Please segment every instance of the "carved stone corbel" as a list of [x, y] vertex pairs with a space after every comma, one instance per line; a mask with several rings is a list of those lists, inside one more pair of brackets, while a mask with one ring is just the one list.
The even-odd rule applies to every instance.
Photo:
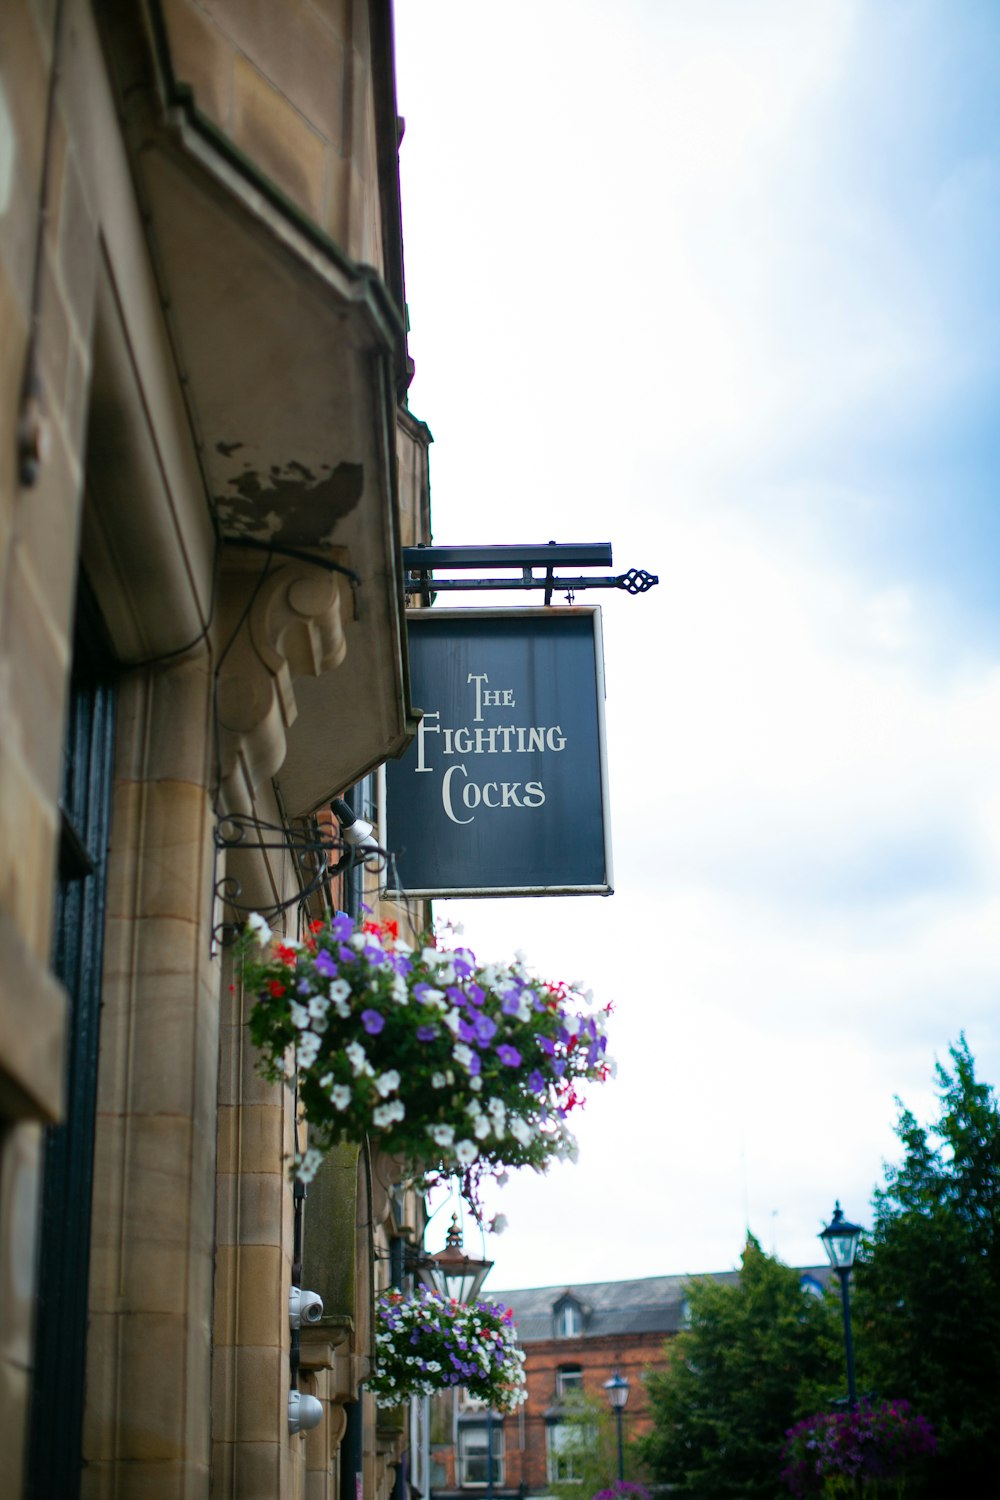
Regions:
[[324, 1318], [320, 1325], [302, 1328], [300, 1338], [300, 1369], [317, 1380], [315, 1393], [328, 1409], [324, 1425], [329, 1457], [333, 1457], [339, 1447], [346, 1429], [345, 1405], [358, 1400], [358, 1385], [370, 1374], [368, 1357], [353, 1354], [351, 1346], [354, 1329], [352, 1319], [344, 1317]]
[[220, 582], [220, 615], [223, 651], [218, 670], [217, 703], [222, 806], [229, 812], [250, 812], [253, 791], [280, 769], [286, 753], [287, 734], [297, 715], [294, 680], [305, 675], [316, 677], [339, 666], [348, 652], [343, 621], [351, 606], [350, 589], [344, 577], [305, 562], [278, 562], [262, 576], [260, 558], [237, 554], [227, 559]]

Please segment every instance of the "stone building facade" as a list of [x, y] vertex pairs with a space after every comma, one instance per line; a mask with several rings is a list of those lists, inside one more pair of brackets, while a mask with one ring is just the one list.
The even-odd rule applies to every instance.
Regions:
[[[428, 430], [409, 410], [391, 0], [5, 0], [0, 7], [0, 971], [0, 1412], [6, 1495], [41, 1497], [387, 1497], [407, 1436], [357, 1393], [370, 1364], [372, 1288], [389, 1277], [395, 1245], [419, 1236], [421, 1207], [396, 1189], [394, 1163], [346, 1149], [328, 1163], [302, 1203], [288, 1179], [296, 1126], [292, 1092], [259, 1079], [225, 941], [242, 908], [259, 905], [294, 934], [304, 873], [284, 834], [330, 829], [329, 800], [351, 788], [362, 813], [375, 808], [375, 767], [407, 745], [418, 717], [409, 693], [400, 545], [429, 539]], [[303, 1333], [296, 1375], [288, 1311], [293, 1272], [324, 1295], [324, 1318]], [[324, 1420], [305, 1436], [289, 1433], [289, 1392], [294, 1382], [321, 1401]], [[360, 884], [319, 883], [310, 910], [362, 898]]]

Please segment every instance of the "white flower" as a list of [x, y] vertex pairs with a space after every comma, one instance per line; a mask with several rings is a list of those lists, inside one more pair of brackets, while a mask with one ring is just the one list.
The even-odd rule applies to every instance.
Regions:
[[385, 1126], [396, 1120], [402, 1120], [405, 1115], [405, 1108], [402, 1102], [398, 1099], [389, 1103], [378, 1106], [374, 1109], [372, 1116], [374, 1124], [378, 1126]]
[[292, 1000], [290, 1003], [290, 1013], [292, 1021], [296, 1028], [302, 1030], [308, 1028], [310, 1020], [309, 1012], [307, 1008], [296, 1001]]
[[440, 1072], [435, 1072], [431, 1078], [431, 1084], [434, 1089], [440, 1089], [445, 1087], [447, 1081], [444, 1073]]
[[465, 1043], [457, 1043], [452, 1050], [452, 1055], [455, 1061], [468, 1070], [472, 1061], [473, 1053], [471, 1049]]
[[349, 998], [351, 993], [351, 987], [349, 983], [341, 977], [331, 981], [328, 989], [328, 993], [331, 1001], [336, 1002], [345, 1000]]
[[488, 1119], [483, 1115], [475, 1119], [473, 1128], [476, 1138], [480, 1140], [485, 1139], [490, 1133], [490, 1124]]
[[470, 1089], [477, 1093], [482, 1090], [482, 1079], [478, 1075], [470, 1078], [469, 1083]]
[[463, 1165], [470, 1165], [478, 1159], [479, 1152], [478, 1148], [473, 1141], [465, 1139], [457, 1142], [454, 1148], [456, 1158]]
[[298, 1162], [296, 1168], [296, 1175], [304, 1184], [312, 1181], [323, 1158], [323, 1153], [315, 1147], [309, 1147], [304, 1156]]
[[521, 1145], [526, 1146], [530, 1144], [533, 1132], [530, 1126], [524, 1119], [516, 1115], [510, 1117], [508, 1121], [508, 1128], [510, 1132]]
[[506, 1114], [506, 1108], [502, 1100], [495, 1096], [487, 1101], [486, 1109], [497, 1123], [498, 1129], [502, 1129]]
[[369, 935], [362, 933], [355, 933], [348, 939], [348, 945], [356, 951], [359, 952], [364, 949], [369, 940]]
[[455, 971], [452, 962], [450, 961], [445, 964], [439, 966], [437, 977], [439, 983], [447, 986], [455, 982]]
[[301, 1069], [308, 1069], [314, 1063], [319, 1052], [321, 1043], [319, 1037], [312, 1032], [306, 1032], [298, 1039], [297, 1050], [298, 1064]]
[[494, 1216], [490, 1222], [488, 1227], [490, 1232], [498, 1235], [503, 1233], [507, 1227], [508, 1223], [507, 1217], [502, 1213]]
[[581, 1029], [583, 1022], [583, 1018], [575, 1013], [567, 1013], [562, 1016], [563, 1025], [571, 1037], [575, 1037]]
[[393, 975], [391, 986], [391, 994], [395, 1003], [400, 1004], [406, 1003], [408, 996], [407, 986], [403, 977], [398, 973]]
[[379, 1094], [384, 1098], [397, 1089], [401, 1080], [401, 1076], [397, 1070], [392, 1069], [376, 1077], [375, 1086]]
[[427, 1127], [428, 1133], [437, 1145], [446, 1148], [450, 1148], [454, 1142], [455, 1132], [452, 1126], [444, 1124], [438, 1124]]
[[374, 1076], [374, 1070], [369, 1062], [363, 1047], [357, 1041], [353, 1041], [344, 1048], [345, 1054], [350, 1062], [354, 1075], [358, 1076], [363, 1074], [367, 1076]]
[[352, 1096], [352, 1092], [348, 1085], [335, 1085], [332, 1089], [330, 1095], [331, 1101], [336, 1109], [340, 1111], [347, 1109], [351, 1102]]
[[462, 1019], [461, 1013], [457, 1007], [453, 1007], [445, 1014], [444, 1019], [445, 1025], [451, 1030], [454, 1035], [458, 1034]]
[[264, 948], [272, 940], [273, 934], [271, 929], [264, 918], [259, 913], [251, 913], [247, 919], [247, 927], [255, 936], [259, 945]]
[[481, 1105], [478, 1100], [472, 1099], [466, 1106], [466, 1113], [475, 1118], [482, 1116], [483, 1110]]

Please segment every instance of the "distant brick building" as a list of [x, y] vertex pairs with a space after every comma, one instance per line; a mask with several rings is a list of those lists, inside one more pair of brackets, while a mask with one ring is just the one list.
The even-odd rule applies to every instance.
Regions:
[[[605, 1402], [604, 1383], [617, 1371], [631, 1382], [623, 1419], [626, 1444], [651, 1428], [644, 1374], [667, 1366], [667, 1341], [684, 1327], [687, 1315], [687, 1274], [623, 1281], [493, 1292], [489, 1296], [513, 1308], [519, 1338], [526, 1354], [528, 1399], [517, 1413], [502, 1418], [458, 1399], [440, 1407], [432, 1436], [432, 1495], [435, 1500], [456, 1500], [487, 1488], [487, 1453], [490, 1436], [493, 1450], [493, 1493], [497, 1498], [545, 1493], [554, 1482], [573, 1479], [573, 1455], [565, 1449], [566, 1419], [580, 1394]], [[801, 1269], [803, 1287], [821, 1292], [831, 1272], [824, 1266]], [[712, 1274], [711, 1279], [724, 1284], [738, 1281], [739, 1271]]]

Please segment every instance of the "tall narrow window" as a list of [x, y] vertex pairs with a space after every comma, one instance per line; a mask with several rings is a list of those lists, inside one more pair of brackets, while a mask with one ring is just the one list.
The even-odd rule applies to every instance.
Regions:
[[488, 1472], [489, 1440], [492, 1435], [493, 1485], [502, 1485], [505, 1481], [503, 1424], [500, 1420], [490, 1422], [460, 1422], [458, 1430], [458, 1483], [460, 1487], [486, 1487], [490, 1476]]

